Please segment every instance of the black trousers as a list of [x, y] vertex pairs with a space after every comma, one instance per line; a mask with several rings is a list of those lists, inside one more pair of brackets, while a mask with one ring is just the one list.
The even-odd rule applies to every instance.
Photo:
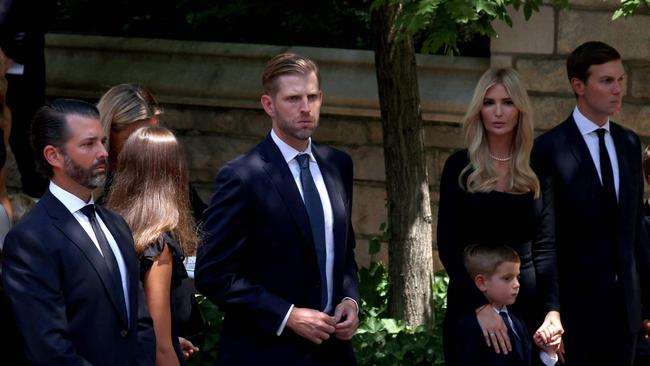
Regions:
[[[636, 351], [638, 332], [631, 332], [628, 326], [624, 294], [622, 284], [618, 283], [613, 285], [602, 285], [602, 296], [593, 300], [593, 306], [586, 306], [579, 309], [563, 305], [561, 313], [563, 325], [565, 330], [563, 337], [565, 349], [565, 366], [583, 366], [600, 365], [633, 366]], [[638, 327], [641, 328], [641, 320]]]

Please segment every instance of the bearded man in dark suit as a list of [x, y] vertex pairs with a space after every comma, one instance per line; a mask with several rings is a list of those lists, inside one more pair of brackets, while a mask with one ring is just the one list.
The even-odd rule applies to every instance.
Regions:
[[2, 278], [4, 287], [24, 342], [27, 362], [32, 365], [153, 365], [155, 358], [155, 342], [151, 320], [144, 306], [137, 307], [143, 293], [139, 282], [138, 263], [131, 233], [125, 221], [117, 214], [93, 204], [92, 190], [102, 184], [105, 175], [107, 153], [104, 147], [105, 138], [97, 110], [93, 105], [80, 101], [59, 99], [39, 109], [33, 121], [31, 138], [38, 168], [50, 181], [48, 190], [28, 215], [9, 232], [5, 240], [2, 256]]

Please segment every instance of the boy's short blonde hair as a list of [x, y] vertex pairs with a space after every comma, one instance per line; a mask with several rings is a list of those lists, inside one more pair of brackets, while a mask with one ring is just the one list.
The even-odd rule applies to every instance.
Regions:
[[484, 245], [474, 244], [465, 248], [464, 253], [464, 263], [467, 270], [471, 277], [474, 278], [478, 275], [490, 276], [494, 274], [498, 266], [505, 262], [509, 262], [520, 263], [520, 259], [516, 251], [510, 247], [505, 245]]

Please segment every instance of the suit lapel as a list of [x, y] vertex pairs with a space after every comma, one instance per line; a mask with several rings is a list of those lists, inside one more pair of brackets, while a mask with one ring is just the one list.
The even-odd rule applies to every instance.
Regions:
[[258, 146], [261, 158], [265, 163], [263, 167], [270, 179], [273, 185], [285, 204], [289, 213], [297, 225], [306, 242], [310, 243], [311, 251], [315, 254], [313, 240], [308, 215], [301, 196], [289, 167], [282, 154], [269, 135]]
[[97, 205], [95, 210], [111, 233], [115, 241], [118, 246], [125, 264], [127, 287], [127, 292], [129, 295], [129, 312], [131, 315], [135, 314], [135, 303], [134, 299], [137, 299], [138, 279], [137, 275], [139, 266], [135, 252], [135, 246], [133, 242], [132, 235], [125, 225], [118, 225], [106, 215], [103, 207]]
[[[346, 232], [345, 228], [346, 224], [346, 212], [344, 202], [342, 195], [344, 191], [341, 178], [337, 167], [333, 165], [331, 159], [326, 159], [323, 155], [322, 147], [312, 142], [312, 151], [317, 161], [326, 186], [332, 209], [333, 217], [333, 227], [334, 257], [335, 261], [340, 258], [344, 258], [343, 251], [345, 250]], [[334, 270], [335, 274], [341, 272]], [[335, 268], [339, 267], [335, 264]]]
[[112, 290], [111, 282], [112, 280], [104, 259], [95, 245], [75, 218], [61, 202], [48, 191], [42, 199], [44, 205], [54, 224], [74, 245], [78, 247], [87, 259], [98, 276], [116, 310], [125, 324], [128, 324], [126, 317], [119, 302], [121, 297]]
[[[629, 205], [635, 201], [630, 197], [637, 191], [633, 188], [632, 175], [624, 173], [634, 171], [630, 166], [630, 156], [622, 129], [617, 125], [610, 121], [610, 132], [614, 142], [619, 170], [619, 176], [618, 209], [619, 213], [631, 212], [632, 208]], [[619, 215], [622, 219], [624, 215]]]
[[577, 164], [576, 169], [583, 169], [583, 175], [590, 187], [601, 187], [601, 182], [596, 167], [585, 141], [572, 116], [570, 116], [563, 124], [563, 128], [567, 140], [567, 144]]
[[520, 359], [526, 361], [526, 364], [529, 364], [527, 359], [531, 352], [530, 349], [530, 345], [528, 339], [527, 331], [519, 320], [519, 319], [513, 316], [509, 316], [514, 326], [514, 329], [518, 336], [521, 344], [521, 350], [516, 352]]

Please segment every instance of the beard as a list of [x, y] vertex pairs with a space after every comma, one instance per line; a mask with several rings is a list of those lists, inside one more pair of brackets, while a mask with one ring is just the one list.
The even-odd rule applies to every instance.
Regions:
[[90, 168], [85, 168], [75, 163], [68, 155], [64, 155], [64, 173], [77, 183], [86, 188], [92, 190], [104, 184], [106, 177], [105, 172], [101, 173], [94, 173], [94, 170], [98, 168], [101, 165], [106, 165], [107, 163], [106, 159], [96, 161]]
[[313, 122], [314, 122], [312, 126], [305, 128], [298, 127], [293, 123], [286, 119], [282, 115], [278, 113], [277, 118], [277, 124], [278, 128], [287, 135], [292, 137], [298, 140], [305, 141], [309, 139], [313, 134], [318, 126], [318, 118], [312, 118]]

